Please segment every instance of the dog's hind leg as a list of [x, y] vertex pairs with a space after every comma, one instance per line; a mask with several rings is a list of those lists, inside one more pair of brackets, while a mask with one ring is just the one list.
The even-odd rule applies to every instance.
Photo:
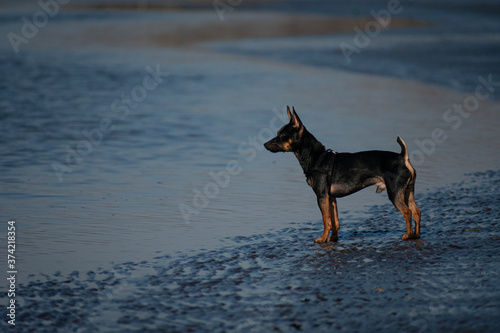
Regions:
[[408, 206], [409, 196], [407, 189], [403, 187], [398, 190], [392, 190], [395, 188], [392, 186], [388, 186], [387, 189], [389, 198], [394, 205], [402, 214], [405, 220], [406, 224], [406, 233], [402, 236], [402, 240], [411, 239], [413, 234], [412, 231], [412, 221], [411, 223], [412, 216], [412, 212]]
[[409, 239], [413, 238], [413, 234], [411, 224], [411, 211], [409, 207], [402, 201], [400, 200], [396, 200], [398, 201], [394, 202], [394, 206], [400, 211], [404, 218], [406, 223], [406, 232], [401, 239], [406, 240], [404, 239]]
[[411, 218], [412, 220], [412, 212], [409, 207], [405, 204], [403, 197], [403, 194], [399, 194], [393, 203], [397, 209], [401, 212], [405, 220], [406, 224], [406, 233], [402, 236], [402, 240], [410, 239], [413, 238], [412, 227]]
[[[398, 192], [395, 198], [389, 197], [395, 206], [400, 210], [404, 217], [407, 225], [407, 230], [402, 239], [416, 238], [420, 238], [420, 225], [421, 213], [415, 202], [414, 195], [414, 185], [416, 178], [416, 171], [411, 164], [407, 147], [404, 141], [398, 135], [397, 141], [401, 147], [401, 151], [400, 155], [402, 155], [404, 159], [404, 164], [409, 173], [409, 177], [402, 188]], [[411, 215], [415, 221], [415, 233], [412, 233], [411, 222]], [[408, 210], [410, 210], [410, 215], [408, 218]]]
[[406, 190], [409, 192], [408, 199], [408, 205], [410, 210], [411, 210], [413, 218], [415, 222], [415, 229], [414, 238], [420, 238], [420, 227], [421, 213], [419, 209], [416, 204], [414, 197], [414, 185], [410, 185], [408, 189]]

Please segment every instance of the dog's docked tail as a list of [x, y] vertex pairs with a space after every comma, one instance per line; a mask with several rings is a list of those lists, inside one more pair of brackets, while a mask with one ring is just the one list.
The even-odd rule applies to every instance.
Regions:
[[401, 147], [401, 151], [400, 156], [401, 154], [404, 158], [405, 164], [406, 166], [409, 170], [411, 174], [411, 181], [413, 181], [414, 182], [416, 178], [416, 172], [412, 165], [411, 164], [409, 159], [409, 155], [407, 147], [403, 139], [399, 136], [398, 135], [397, 140], [398, 143]]

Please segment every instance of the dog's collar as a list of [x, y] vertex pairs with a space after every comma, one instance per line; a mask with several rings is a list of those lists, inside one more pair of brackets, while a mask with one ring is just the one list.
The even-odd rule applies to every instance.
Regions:
[[[307, 172], [306, 176], [309, 178], [310, 175], [314, 172], [319, 172], [326, 173], [328, 177], [328, 183], [330, 183], [335, 159], [336, 152], [330, 149], [328, 149], [323, 152], [322, 152], [313, 168]], [[321, 166], [324, 160], [327, 156], [327, 155], [331, 155], [330, 160], [330, 161], [326, 166], [322, 167]]]

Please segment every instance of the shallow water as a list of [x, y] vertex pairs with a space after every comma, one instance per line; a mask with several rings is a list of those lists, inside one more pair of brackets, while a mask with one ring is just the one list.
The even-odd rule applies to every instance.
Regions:
[[[170, 61], [157, 66], [170, 74], [123, 118], [122, 111], [114, 112], [113, 102], [132, 91], [149, 74], [145, 67], [156, 68], [159, 54], [139, 51], [113, 59], [114, 54], [103, 51], [98, 56], [53, 55], [42, 52], [32, 52], [14, 59], [4, 54], [2, 63], [6, 71], [12, 71], [3, 82], [2, 158], [2, 218], [17, 220], [19, 228], [19, 260], [27, 272], [83, 269], [116, 261], [145, 258], [157, 251], [175, 252], [215, 246], [221, 238], [283, 227], [290, 222], [315, 220], [319, 218], [314, 196], [304, 181], [302, 171], [293, 155], [273, 154], [264, 151], [262, 145], [283, 122], [282, 100], [293, 102], [307, 127], [330, 148], [346, 151], [376, 149], [399, 150], [394, 138], [402, 133], [411, 150], [416, 148], [412, 141], [429, 135], [437, 122], [420, 121], [421, 117], [436, 117], [433, 111], [426, 115], [399, 113], [399, 108], [385, 98], [396, 93], [413, 110], [422, 106], [416, 100], [428, 95], [424, 103], [438, 107], [461, 96], [448, 91], [450, 98], [436, 98], [434, 88], [342, 73], [321, 71], [244, 60], [246, 67], [241, 68], [241, 60], [228, 56], [222, 64], [219, 56], [177, 51], [160, 52]], [[425, 155], [421, 165], [414, 163], [419, 175], [417, 191], [460, 179], [465, 172], [495, 168], [498, 164], [497, 151], [499, 139], [491, 105], [486, 105], [458, 130], [447, 130], [450, 140], [438, 146], [433, 154]], [[362, 209], [363, 205], [386, 202], [386, 194], [376, 195], [368, 190], [340, 201], [341, 216]], [[336, 84], [344, 99], [324, 121], [331, 99], [319, 101], [317, 95], [331, 89]], [[112, 120], [113, 130], [90, 140], [82, 131], [95, 132], [105, 118]], [[371, 88], [381, 84], [388, 90], [378, 97]], [[301, 193], [294, 202], [292, 215], [288, 193]], [[82, 141], [80, 161], [71, 155]], [[72, 170], [54, 171], [54, 163]], [[228, 163], [235, 171], [226, 181]], [[358, 99], [364, 94], [370, 94], [370, 102]], [[347, 87], [353, 85], [360, 89], [347, 92]], [[371, 103], [377, 105], [375, 112], [368, 108]], [[415, 117], [409, 124], [404, 117]], [[99, 142], [87, 148], [91, 140]], [[335, 83], [340, 77], [344, 79], [341, 84]], [[300, 104], [307, 105], [301, 113]], [[386, 123], [387, 116], [395, 120]]]
[[52, 275], [32, 276], [30, 282], [20, 287], [22, 293], [18, 305], [21, 331], [51, 332], [55, 328], [70, 332], [125, 332], [140, 331], [196, 332], [329, 331], [334, 329], [352, 332], [401, 332], [457, 332], [465, 330], [495, 333], [500, 324], [498, 316], [500, 290], [498, 286], [500, 238], [498, 206], [500, 202], [500, 171], [468, 175], [465, 181], [417, 197], [423, 212], [422, 239], [402, 242], [400, 237], [404, 229], [399, 215], [389, 204], [373, 206], [368, 211], [369, 218], [348, 216], [349, 222], [342, 225], [339, 242], [322, 245], [311, 243], [318, 234], [317, 223], [296, 223], [277, 231], [225, 239], [226, 245], [214, 250], [176, 256], [160, 255], [150, 260], [117, 264], [111, 268]]

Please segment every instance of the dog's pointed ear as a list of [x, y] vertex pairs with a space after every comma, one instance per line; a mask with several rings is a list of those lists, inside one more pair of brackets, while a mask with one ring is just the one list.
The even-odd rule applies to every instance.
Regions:
[[293, 111], [293, 115], [291, 120], [293, 123], [294, 128], [298, 128], [297, 129], [301, 128], [302, 124], [302, 123], [295, 110], [294, 107], [292, 107]]
[[292, 114], [290, 110], [289, 106], [287, 106], [287, 110], [288, 116], [290, 121], [292, 121]]

